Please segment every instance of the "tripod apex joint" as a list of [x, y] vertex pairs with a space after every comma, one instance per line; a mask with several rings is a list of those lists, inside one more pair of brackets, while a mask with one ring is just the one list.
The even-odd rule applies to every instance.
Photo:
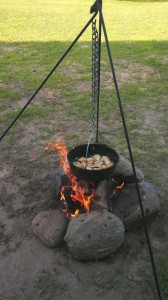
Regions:
[[91, 6], [90, 10], [90, 14], [95, 13], [93, 12], [98, 12], [99, 8], [99, 6], [100, 4], [102, 8], [102, 0], [96, 0], [92, 6]]

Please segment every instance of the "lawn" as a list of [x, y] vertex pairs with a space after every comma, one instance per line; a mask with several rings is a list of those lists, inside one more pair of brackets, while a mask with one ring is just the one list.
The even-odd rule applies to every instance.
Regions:
[[[103, 0], [103, 7], [104, 16], [126, 120], [135, 161], [138, 167], [142, 169], [146, 180], [154, 184], [161, 203], [161, 212], [155, 224], [150, 227], [157, 264], [163, 292], [168, 298], [168, 274], [166, 253], [163, 249], [168, 245], [168, 229], [167, 216], [168, 212], [167, 195], [167, 173], [164, 167], [168, 161], [167, 138], [168, 116], [167, 85], [168, 71], [167, 67], [168, 59], [168, 1], [135, 1]], [[63, 135], [69, 149], [73, 146], [87, 141], [90, 135], [91, 113], [91, 28], [89, 27], [72, 50], [44, 86], [1, 143], [1, 187], [5, 213], [4, 226], [6, 233], [3, 232], [2, 259], [7, 259], [11, 251], [17, 251], [22, 243], [22, 236], [28, 239], [32, 235], [29, 228], [28, 237], [20, 230], [17, 237], [16, 219], [24, 224], [23, 215], [26, 220], [25, 224], [30, 225], [33, 216], [38, 210], [47, 206], [45, 200], [37, 189], [42, 187], [39, 182], [35, 184], [32, 178], [38, 177], [50, 185], [47, 173], [55, 170], [57, 161], [52, 154], [46, 156], [43, 151], [46, 144], [51, 140]], [[1, 5], [0, 22], [1, 27], [0, 44], [1, 48], [0, 103], [0, 136], [5, 129], [28, 100], [91, 16], [89, 12], [92, 1], [60, 1], [18, 0], [12, 1], [0, 0]], [[128, 158], [128, 152], [116, 96], [111, 74], [107, 53], [103, 36], [102, 44], [100, 111], [100, 132], [103, 140], [114, 148], [121, 154]], [[122, 276], [117, 275], [117, 281], [121, 284], [127, 267], [123, 266]], [[133, 259], [137, 259], [139, 254], [137, 249], [133, 249]], [[142, 248], [143, 262], [149, 259]], [[152, 289], [146, 292], [150, 292], [154, 289], [152, 280], [148, 282]], [[38, 197], [43, 199], [42, 204], [36, 202]], [[95, 282], [96, 289], [101, 291], [101, 287]], [[34, 200], [36, 205], [32, 206], [31, 196]], [[44, 273], [50, 278], [52, 273]], [[102, 287], [103, 293], [108, 289]], [[13, 181], [13, 189], [11, 185], [11, 177]], [[65, 260], [63, 264], [71, 264]], [[132, 289], [139, 289], [132, 285]], [[48, 292], [47, 285], [45, 298]], [[31, 181], [32, 187], [27, 183]], [[64, 286], [64, 281], [59, 285]]]

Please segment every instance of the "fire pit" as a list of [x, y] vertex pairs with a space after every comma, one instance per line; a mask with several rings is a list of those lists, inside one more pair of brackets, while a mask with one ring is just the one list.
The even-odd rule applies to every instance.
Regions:
[[[115, 170], [112, 177], [107, 179], [91, 182], [76, 177], [71, 171], [67, 157], [69, 153], [62, 139], [51, 143], [46, 147], [46, 151], [57, 151], [60, 163], [63, 168], [65, 174], [61, 176], [62, 182], [58, 196], [54, 201], [57, 203], [58, 209], [40, 213], [33, 219], [33, 229], [35, 234], [46, 244], [51, 247], [55, 247], [59, 245], [64, 241], [67, 243], [69, 251], [76, 259], [83, 260], [102, 258], [117, 251], [124, 242], [125, 231], [133, 230], [143, 224], [137, 197], [135, 181], [132, 181], [132, 173], [128, 170], [132, 167], [129, 162], [120, 156], [116, 164]], [[144, 208], [146, 221], [152, 221], [160, 209], [159, 201], [152, 185], [144, 182], [144, 178], [142, 172], [136, 168], [136, 175], [139, 182], [139, 186]], [[126, 178], [125, 182], [120, 182], [121, 174], [123, 179]], [[131, 177], [131, 182], [127, 179]]]

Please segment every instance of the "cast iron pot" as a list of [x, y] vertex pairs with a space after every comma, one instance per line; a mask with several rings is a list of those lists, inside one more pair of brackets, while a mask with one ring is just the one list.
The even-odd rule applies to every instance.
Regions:
[[81, 157], [86, 157], [87, 144], [83, 144], [85, 145], [80, 145], [70, 150], [67, 156], [71, 171], [74, 175], [80, 179], [85, 180], [91, 182], [102, 181], [100, 180], [108, 179], [112, 177], [117, 163], [119, 159], [119, 156], [117, 152], [108, 146], [104, 144], [90, 144], [89, 146], [88, 153], [87, 157], [94, 156], [92, 155], [98, 154], [102, 156], [104, 155], [109, 157], [113, 164], [111, 167], [105, 169], [99, 170], [90, 170], [79, 168], [72, 163]]

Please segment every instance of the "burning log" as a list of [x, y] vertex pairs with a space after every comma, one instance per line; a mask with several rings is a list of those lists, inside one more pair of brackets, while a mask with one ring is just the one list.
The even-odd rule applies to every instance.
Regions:
[[94, 195], [92, 199], [91, 207], [91, 211], [104, 209], [111, 210], [111, 203], [110, 198], [112, 194], [113, 190], [112, 182], [107, 180], [102, 180], [95, 189], [95, 191]]

